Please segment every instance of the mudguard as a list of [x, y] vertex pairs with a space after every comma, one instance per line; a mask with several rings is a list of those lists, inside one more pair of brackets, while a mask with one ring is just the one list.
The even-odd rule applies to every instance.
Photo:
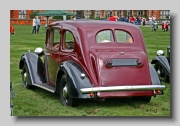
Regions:
[[27, 65], [29, 71], [29, 75], [31, 80], [30, 81], [32, 85], [35, 84], [39, 84], [46, 83], [46, 79], [44, 73], [45, 69], [44, 71], [44, 65], [42, 61], [38, 55], [34, 53], [28, 52], [26, 53], [24, 53], [21, 57], [19, 64], [19, 69], [23, 69], [24, 63]]
[[160, 80], [156, 71], [152, 65], [152, 64], [149, 63], [149, 69], [152, 83], [152, 85], [162, 85], [161, 81]]
[[91, 88], [93, 87], [88, 77], [86, 76], [83, 78], [81, 78], [81, 74], [84, 73], [86, 75], [84, 71], [80, 68], [81, 67], [74, 62], [70, 61], [66, 61], [62, 63], [59, 67], [58, 73], [57, 76], [56, 87], [56, 91], [57, 93], [59, 88], [60, 82], [60, 80], [63, 75], [66, 74], [68, 83], [69, 83], [69, 90], [70, 88], [69, 96], [73, 97], [74, 98], [91, 98], [89, 94], [82, 94], [80, 91], [81, 88]]
[[164, 56], [157, 56], [152, 60], [151, 64], [155, 64], [156, 62], [160, 62], [160, 63], [164, 69], [166, 74], [170, 77], [170, 65], [168, 59]]

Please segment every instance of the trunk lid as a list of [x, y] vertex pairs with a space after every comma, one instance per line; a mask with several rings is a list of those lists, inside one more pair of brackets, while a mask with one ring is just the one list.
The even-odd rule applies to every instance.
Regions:
[[97, 61], [97, 65], [98, 64], [96, 69], [98, 69], [96, 75], [98, 79], [98, 83], [100, 87], [103, 86], [105, 87], [110, 86], [117, 86], [136, 85], [151, 85], [151, 78], [149, 72], [149, 68], [148, 63], [147, 56], [144, 51], [140, 50], [131, 50], [111, 51], [106, 51], [96, 50]]

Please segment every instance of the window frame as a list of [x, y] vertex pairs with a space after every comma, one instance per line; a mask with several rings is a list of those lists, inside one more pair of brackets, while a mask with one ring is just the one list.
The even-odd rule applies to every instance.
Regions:
[[[114, 29], [115, 42], [116, 41], [118, 43], [125, 43], [133, 44], [134, 42], [134, 37], [132, 36], [133, 35], [128, 32], [128, 31], [120, 29]], [[122, 42], [121, 41], [117, 41], [117, 37], [116, 32], [117, 31], [125, 32], [126, 34], [126, 41], [122, 41]], [[131, 35], [132, 40], [132, 42], [128, 42], [127, 39], [127, 33], [130, 37]]]
[[[61, 49], [64, 51], [69, 51], [67, 52], [72, 51], [75, 49], [75, 44], [76, 42], [73, 32], [68, 29], [63, 29], [62, 40], [62, 44]], [[72, 49], [65, 48], [66, 36], [67, 31], [72, 34], [72, 36], [74, 40], [73, 43], [74, 41], [74, 48]]]
[[[99, 31], [98, 31], [95, 36], [95, 39], [97, 44], [102, 43], [106, 43], [115, 42], [114, 34], [113, 33], [112, 29], [104, 29]], [[112, 37], [113, 41], [107, 42], [97, 41], [97, 37], [100, 32], [104, 32], [108, 30], [108, 31], [112, 31], [110, 33]], [[110, 39], [111, 39], [111, 38], [110, 37]]]

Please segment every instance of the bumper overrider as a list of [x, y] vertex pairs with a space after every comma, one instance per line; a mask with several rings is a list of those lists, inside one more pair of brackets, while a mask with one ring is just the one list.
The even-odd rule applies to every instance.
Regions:
[[165, 90], [166, 88], [166, 86], [162, 85], [137, 85], [135, 86], [118, 86], [102, 87], [98, 87], [88, 88], [84, 88], [80, 89], [81, 93], [84, 94], [92, 93], [101, 92], [108, 92], [123, 91], [148, 91], [153, 90], [151, 91], [161, 90]]

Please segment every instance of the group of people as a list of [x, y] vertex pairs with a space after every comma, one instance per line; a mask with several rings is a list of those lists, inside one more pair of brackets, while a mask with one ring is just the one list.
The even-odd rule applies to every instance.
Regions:
[[[38, 17], [37, 21], [35, 16], [33, 19], [32, 26], [33, 26], [32, 35], [33, 33], [38, 34], [39, 32], [41, 23], [40, 22], [40, 17]], [[36, 29], [36, 27], [37, 27], [37, 28]]]
[[[146, 18], [143, 16], [138, 16], [136, 17], [132, 15], [132, 16], [126, 18], [123, 14], [120, 18], [117, 16], [115, 16], [111, 15], [109, 19], [111, 21], [117, 21], [126, 22], [138, 25], [145, 26]], [[150, 21], [150, 26], [152, 26], [153, 21], [157, 20], [156, 19], [156, 18], [157, 17], [153, 16], [149, 19]]]

